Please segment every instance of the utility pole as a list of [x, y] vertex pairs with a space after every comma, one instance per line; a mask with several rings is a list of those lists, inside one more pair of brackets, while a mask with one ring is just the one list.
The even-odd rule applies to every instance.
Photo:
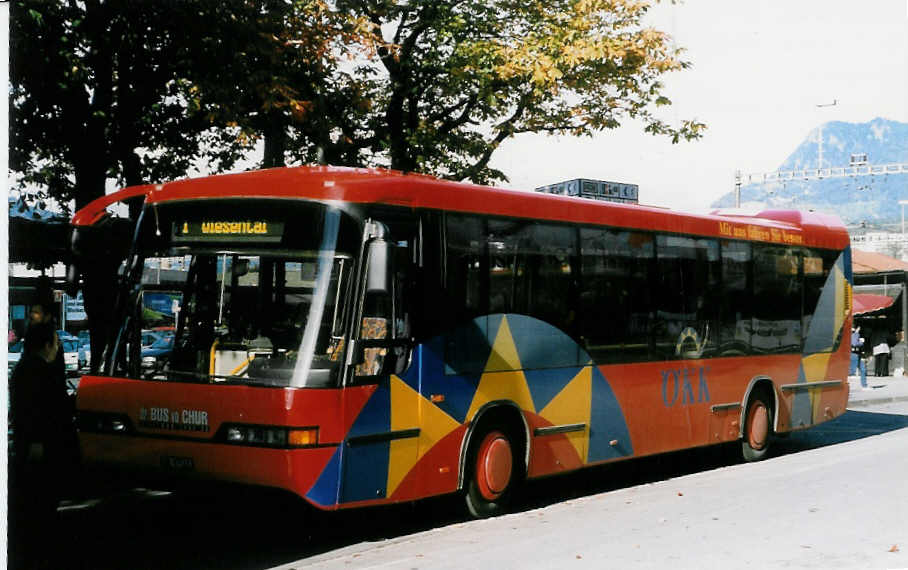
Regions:
[[904, 241], [905, 227], [905, 205], [908, 205], [908, 200], [899, 200], [898, 204], [899, 203], [901, 207], [901, 232], [903, 235], [903, 239]]
[[741, 199], [742, 173], [740, 169], [735, 171], [735, 207], [740, 209]]

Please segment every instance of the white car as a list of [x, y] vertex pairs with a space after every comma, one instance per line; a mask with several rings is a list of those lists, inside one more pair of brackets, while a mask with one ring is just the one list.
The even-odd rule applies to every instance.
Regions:
[[24, 344], [22, 340], [16, 342], [8, 345], [8, 379], [11, 375], [13, 370], [21, 358], [23, 350]]
[[64, 365], [67, 376], [74, 375], [78, 375], [79, 367], [79, 341], [75, 338], [65, 338], [60, 341], [63, 348], [63, 353]]

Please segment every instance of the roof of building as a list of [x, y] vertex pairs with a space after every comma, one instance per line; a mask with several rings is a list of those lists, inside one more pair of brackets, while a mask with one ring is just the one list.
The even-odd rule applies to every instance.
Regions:
[[869, 294], [865, 293], [855, 293], [853, 297], [853, 313], [856, 315], [871, 313], [890, 307], [894, 303], [894, 299], [890, 296], [886, 295]]
[[882, 254], [873, 252], [868, 252], [852, 249], [852, 260], [853, 272], [862, 274], [895, 271], [908, 271], [908, 263], [892, 257]]

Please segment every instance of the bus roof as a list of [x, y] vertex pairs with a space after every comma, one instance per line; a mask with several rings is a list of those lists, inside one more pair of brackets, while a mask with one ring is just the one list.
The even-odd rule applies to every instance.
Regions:
[[360, 203], [377, 203], [409, 207], [600, 225], [807, 246], [840, 249], [849, 245], [849, 235], [837, 217], [813, 212], [808, 213], [791, 210], [770, 210], [751, 215], [715, 212], [707, 215], [683, 213], [656, 207], [605, 202], [532, 192], [509, 190], [441, 180], [427, 175], [407, 174], [391, 170], [320, 166], [305, 166], [262, 170], [181, 180], [163, 184], [132, 187], [96, 200], [75, 214], [73, 225], [91, 225], [103, 217], [106, 207], [115, 202], [145, 194], [145, 204], [160, 204], [178, 201], [235, 198], [286, 199], [306, 199]]

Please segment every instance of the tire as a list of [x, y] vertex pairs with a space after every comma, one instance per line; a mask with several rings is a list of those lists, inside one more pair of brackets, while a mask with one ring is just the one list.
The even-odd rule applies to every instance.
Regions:
[[467, 479], [465, 490], [465, 501], [468, 514], [475, 518], [485, 518], [498, 515], [505, 511], [520, 475], [522, 461], [518, 455], [518, 447], [514, 437], [508, 429], [499, 425], [492, 425], [479, 432], [472, 438], [465, 468]]
[[767, 457], [771, 447], [773, 408], [772, 399], [766, 390], [760, 390], [754, 392], [749, 399], [743, 420], [742, 457], [747, 463], [761, 460]]

